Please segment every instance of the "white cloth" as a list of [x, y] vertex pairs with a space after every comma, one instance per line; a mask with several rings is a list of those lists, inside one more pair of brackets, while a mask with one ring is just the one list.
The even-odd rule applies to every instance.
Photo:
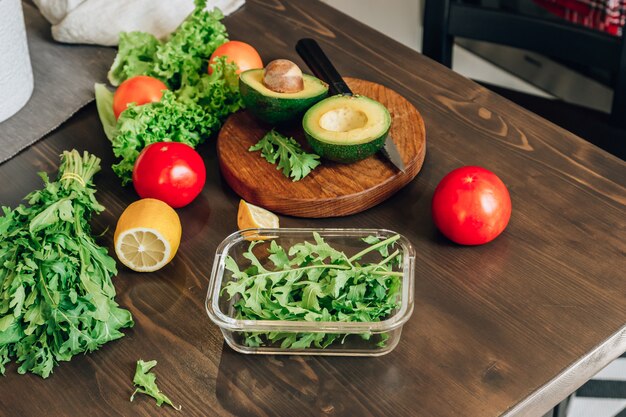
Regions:
[[[142, 31], [150, 33], [161, 39], [176, 29], [185, 18], [194, 8], [194, 0], [33, 0], [43, 15], [52, 25], [52, 36], [56, 41], [68, 43], [95, 44], [111, 46], [118, 44], [119, 33], [125, 31]], [[244, 4], [246, 0], [208, 0], [207, 9], [219, 8], [226, 16], [235, 11]]]

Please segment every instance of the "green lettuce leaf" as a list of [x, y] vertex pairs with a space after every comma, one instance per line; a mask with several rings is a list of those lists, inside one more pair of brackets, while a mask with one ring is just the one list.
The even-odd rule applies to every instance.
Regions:
[[139, 32], [121, 33], [118, 52], [108, 75], [110, 83], [117, 86], [126, 79], [139, 75], [147, 75], [160, 79], [168, 85], [169, 91], [165, 91], [161, 101], [138, 106], [132, 104], [115, 120], [112, 107], [113, 95], [104, 85], [99, 84], [95, 86], [98, 111], [106, 135], [111, 140], [114, 155], [121, 160], [112, 167], [124, 185], [131, 181], [133, 167], [136, 159], [145, 146], [157, 142], [168, 141], [181, 142], [195, 147], [217, 132], [228, 115], [242, 107], [235, 64], [227, 64], [225, 58], [219, 58], [212, 66], [212, 74], [207, 73], [208, 60], [215, 49], [228, 40], [225, 26], [219, 21], [224, 17], [218, 9], [205, 11], [206, 0], [197, 0], [195, 9], [177, 29], [163, 42], [149, 34]]
[[228, 40], [226, 29], [221, 22], [223, 15], [219, 9], [215, 9], [209, 12], [204, 9], [204, 2], [200, 2], [194, 10], [169, 37], [165, 42], [161, 42], [152, 35], [147, 33], [137, 32], [124, 33], [120, 34], [118, 54], [109, 72], [108, 77], [112, 85], [116, 86], [126, 79], [138, 75], [149, 75], [160, 79], [166, 83], [170, 89], [177, 90], [183, 85], [194, 84], [199, 80], [201, 74], [207, 72], [208, 60], [216, 48]]
[[158, 47], [163, 44], [151, 34], [142, 32], [121, 32], [119, 40], [118, 52], [108, 74], [108, 79], [112, 85], [117, 86], [126, 79], [138, 75], [153, 75]]
[[105, 134], [110, 141], [116, 136], [116, 120], [113, 109], [113, 98], [114, 94], [103, 84], [97, 83], [94, 86], [96, 103], [98, 114], [102, 124]]
[[222, 58], [217, 61], [213, 74], [203, 74], [194, 86], [186, 86], [177, 92], [165, 91], [161, 101], [139, 106], [131, 105], [120, 115], [112, 142], [114, 155], [122, 160], [112, 167], [124, 185], [131, 181], [133, 165], [143, 147], [156, 142], [172, 141], [184, 143], [194, 148], [219, 130], [224, 120], [228, 115], [241, 107], [241, 103], [236, 84], [231, 81], [235, 76], [236, 66], [229, 64]]

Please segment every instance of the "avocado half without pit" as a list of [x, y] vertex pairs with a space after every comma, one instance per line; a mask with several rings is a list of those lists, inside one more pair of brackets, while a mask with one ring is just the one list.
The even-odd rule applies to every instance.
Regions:
[[301, 117], [307, 109], [327, 96], [328, 92], [328, 84], [311, 75], [303, 74], [296, 64], [288, 60], [280, 59], [270, 62], [264, 69], [252, 69], [241, 73], [239, 80], [240, 93], [246, 109], [259, 119], [271, 124], [275, 124]]
[[367, 97], [358, 95], [338, 95], [324, 99], [310, 108], [305, 114], [303, 120], [303, 127], [307, 140], [315, 152], [322, 157], [338, 162], [351, 163], [368, 157], [376, 153], [383, 147], [391, 125], [391, 117], [387, 108], [380, 103]]

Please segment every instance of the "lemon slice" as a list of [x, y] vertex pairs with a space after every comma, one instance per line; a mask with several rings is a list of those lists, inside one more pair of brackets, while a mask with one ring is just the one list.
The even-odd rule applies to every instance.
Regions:
[[115, 251], [120, 262], [132, 270], [140, 272], [150, 272], [158, 270], [171, 261], [179, 247], [182, 231], [180, 220], [176, 212], [167, 204], [159, 200], [147, 198], [135, 202], [128, 206], [118, 220], [114, 236]]
[[251, 228], [279, 228], [279, 218], [274, 213], [262, 208], [248, 203], [242, 199], [239, 205], [237, 221], [239, 230]]

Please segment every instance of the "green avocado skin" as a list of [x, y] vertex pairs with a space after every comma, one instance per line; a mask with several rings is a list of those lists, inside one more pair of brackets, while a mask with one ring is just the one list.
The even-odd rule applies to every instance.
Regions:
[[326, 159], [342, 163], [352, 163], [366, 158], [376, 153], [384, 146], [388, 131], [385, 131], [383, 135], [369, 142], [356, 145], [341, 145], [328, 143], [320, 141], [305, 130], [305, 135], [308, 142], [316, 154]]
[[318, 131], [315, 123], [310, 123], [311, 115], [314, 111], [325, 103], [333, 101], [337, 99], [342, 99], [342, 95], [328, 97], [323, 103], [316, 104], [315, 108], [311, 108], [303, 117], [302, 125], [307, 141], [312, 148], [319, 156], [332, 161], [343, 163], [352, 163], [367, 158], [376, 153], [383, 147], [391, 126], [391, 118], [389, 112], [383, 105], [368, 97], [356, 95], [350, 97], [349, 104], [357, 108], [364, 102], [376, 102], [380, 109], [386, 113], [386, 126], [378, 131], [378, 135], [368, 142], [355, 144], [339, 144], [326, 141], [323, 128]]
[[312, 106], [326, 97], [328, 93], [327, 90], [315, 96], [303, 98], [290, 98], [268, 97], [251, 87], [240, 79], [239, 84], [240, 93], [246, 109], [260, 120], [272, 124], [277, 124], [299, 118]]

